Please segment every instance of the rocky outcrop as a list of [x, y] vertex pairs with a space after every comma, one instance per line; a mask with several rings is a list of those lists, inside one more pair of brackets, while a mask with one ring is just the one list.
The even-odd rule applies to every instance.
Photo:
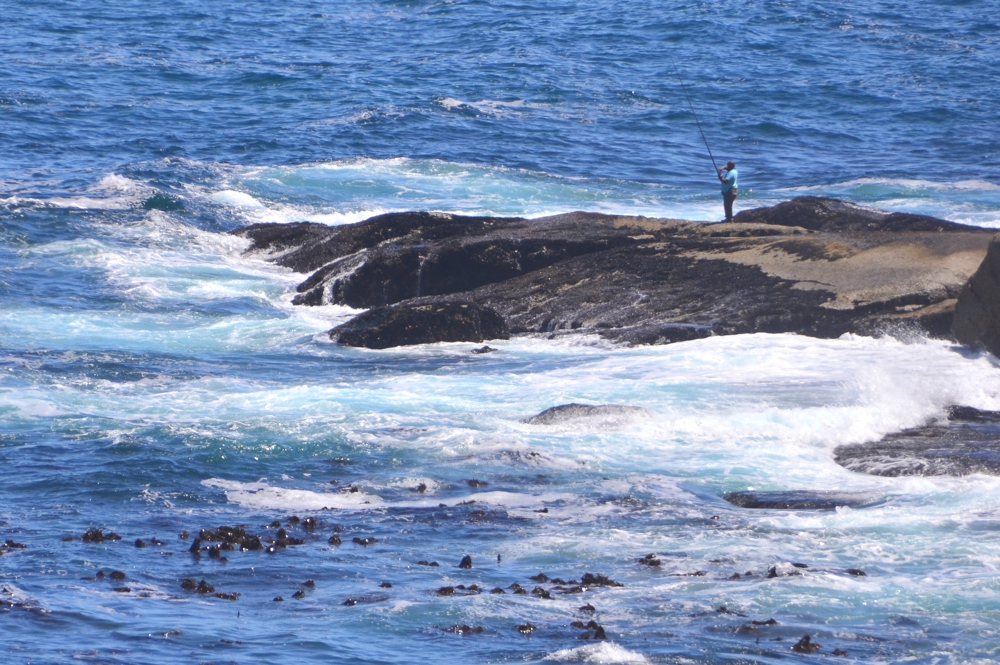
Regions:
[[650, 411], [642, 407], [622, 405], [588, 405], [572, 403], [552, 407], [522, 421], [527, 424], [538, 425], [554, 425], [581, 420], [598, 421], [623, 422], [635, 417], [650, 415]]
[[[254, 241], [251, 249], [295, 270], [312, 273], [299, 285], [296, 305], [341, 304], [374, 310], [354, 328], [338, 329], [337, 339], [367, 345], [364, 340], [442, 340], [442, 336], [422, 333], [422, 307], [473, 303], [499, 314], [512, 334], [562, 335], [584, 332], [631, 344], [670, 343], [721, 334], [761, 332], [792, 332], [822, 337], [902, 331], [949, 336], [959, 295], [986, 255], [992, 232], [923, 216], [881, 212], [830, 199], [803, 197], [776, 206], [741, 212], [732, 223], [713, 224], [578, 212], [538, 219], [469, 217], [431, 213], [392, 213], [352, 225], [329, 227], [314, 224], [254, 225], [235, 232]], [[398, 324], [399, 333], [361, 334], [375, 321], [403, 320], [410, 316], [412, 324]], [[467, 341], [492, 338], [485, 330]]]
[[953, 325], [951, 331], [957, 341], [973, 347], [987, 350], [1000, 358], [1000, 236], [996, 236], [990, 244], [985, 258], [978, 269], [965, 286], [958, 298]]
[[891, 477], [917, 475], [924, 476], [963, 476], [976, 473], [1000, 476], [1000, 413], [980, 410], [968, 407], [951, 407], [947, 419], [891, 434], [876, 442], [840, 446], [834, 450], [834, 461], [854, 472]]
[[492, 310], [473, 303], [449, 302], [440, 304], [405, 304], [373, 308], [329, 332], [332, 339], [343, 345], [379, 349], [408, 345], [441, 342], [480, 342], [486, 339], [507, 339], [511, 335], [502, 317]]

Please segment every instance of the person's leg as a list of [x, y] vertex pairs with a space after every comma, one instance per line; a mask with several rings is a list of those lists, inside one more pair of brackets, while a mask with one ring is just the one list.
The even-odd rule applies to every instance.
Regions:
[[733, 202], [734, 198], [730, 192], [723, 193], [724, 205], [725, 213], [727, 222], [731, 222], [733, 215], [732, 210]]

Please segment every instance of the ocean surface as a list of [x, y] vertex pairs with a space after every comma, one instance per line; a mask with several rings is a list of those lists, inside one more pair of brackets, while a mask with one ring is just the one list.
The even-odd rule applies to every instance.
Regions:
[[[812, 194], [1000, 229], [1000, 16], [991, 2], [651, 2], [432, 0], [352, 2], [0, 2], [0, 543], [0, 663], [788, 663], [792, 662], [981, 663], [1000, 661], [1000, 477], [881, 477], [852, 473], [833, 462], [832, 450], [942, 418], [953, 404], [1000, 411], [1000, 365], [995, 358], [934, 340], [780, 335], [719, 337], [665, 346], [625, 348], [591, 337], [491, 341], [496, 353], [473, 356], [471, 344], [442, 344], [375, 351], [333, 346], [324, 332], [357, 313], [345, 307], [292, 307], [298, 275], [243, 252], [248, 244], [226, 232], [257, 221], [351, 223], [386, 211], [419, 210], [534, 217], [578, 209], [715, 221], [723, 215], [718, 185], [691, 106], [718, 162], [738, 161], [741, 210]], [[721, 495], [747, 491], [849, 491], [869, 498], [855, 509], [778, 511], [737, 508]], [[274, 550], [187, 552], [200, 532], [226, 525], [290, 545]], [[536, 426], [522, 421], [546, 408], [570, 402], [644, 407], [629, 415]], [[810, 656], [789, 649], [806, 633], [823, 648]], [[83, 542], [88, 528], [119, 534], [121, 541]], [[659, 567], [637, 562], [656, 553]]]

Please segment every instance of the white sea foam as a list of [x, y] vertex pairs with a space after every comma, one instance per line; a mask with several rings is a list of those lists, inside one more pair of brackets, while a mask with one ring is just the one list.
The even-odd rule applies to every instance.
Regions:
[[224, 490], [228, 502], [247, 508], [273, 510], [319, 510], [326, 508], [366, 510], [383, 506], [384, 502], [380, 497], [360, 491], [356, 492], [323, 492], [275, 487], [265, 482], [247, 483], [214, 478], [202, 481], [202, 486]]
[[645, 656], [636, 652], [629, 651], [615, 642], [602, 642], [590, 644], [581, 647], [560, 650], [547, 655], [543, 660], [561, 662], [577, 662], [610, 665], [643, 665], [650, 662]]

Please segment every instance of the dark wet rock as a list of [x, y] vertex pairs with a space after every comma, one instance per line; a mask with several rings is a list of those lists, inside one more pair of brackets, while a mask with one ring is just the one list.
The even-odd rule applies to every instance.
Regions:
[[486, 630], [480, 626], [474, 627], [463, 624], [461, 625], [455, 625], [447, 628], [443, 628], [444, 631], [461, 635], [474, 634], [481, 634]]
[[809, 567], [807, 564], [794, 562], [791, 565], [797, 568], [804, 569], [808, 569]]
[[235, 601], [239, 600], [240, 594], [237, 592], [218, 592], [214, 594], [216, 598], [219, 598], [224, 600]]
[[314, 580], [310, 579], [307, 579], [306, 581], [302, 583], [302, 587], [303, 586], [310, 589], [315, 587], [316, 586]]
[[624, 584], [613, 580], [602, 574], [585, 573], [581, 578], [580, 582], [583, 586], [592, 587], [604, 586], [611, 587], [623, 587]]
[[82, 542], [96, 543], [100, 543], [108, 539], [101, 529], [95, 528], [89, 528], [81, 537]]
[[521, 633], [526, 635], [531, 633], [535, 630], [535, 626], [530, 623], [531, 622], [526, 622], [526, 623], [515, 626], [516, 630]]
[[525, 424], [540, 425], [551, 425], [580, 420], [605, 420], [622, 421], [637, 416], [646, 415], [650, 413], [647, 408], [621, 405], [589, 405], [574, 403], [570, 403], [549, 408], [532, 417], [522, 420]]
[[198, 584], [195, 590], [199, 593], [204, 594], [212, 593], [215, 590], [213, 586], [208, 584], [203, 578]]
[[183, 531], [179, 532], [178, 537], [183, 540], [185, 540], [189, 538], [189, 533], [186, 531]]
[[739, 580], [742, 578], [741, 577], [740, 573], [733, 573], [730, 577], [726, 578], [731, 581]]
[[539, 598], [552, 600], [551, 593], [545, 589], [537, 585], [532, 591], [532, 595], [538, 596]]
[[637, 560], [639, 564], [653, 567], [660, 567], [662, 564], [662, 562], [655, 553], [650, 553], [641, 558]]
[[696, 571], [685, 572], [681, 573], [670, 573], [669, 576], [676, 577], [703, 577], [707, 575], [707, 571], [696, 570]]
[[61, 542], [71, 542], [74, 540], [73, 536], [69, 535], [68, 535], [61, 538]]
[[352, 541], [357, 544], [366, 547], [377, 543], [378, 541], [375, 537], [367, 537], [363, 538], [357, 537], [353, 537]]
[[489, 592], [492, 594], [497, 595], [502, 594], [506, 594], [506, 591], [500, 587], [495, 587]]
[[725, 606], [721, 606], [716, 609], [716, 613], [721, 614], [732, 615], [742, 617], [746, 617], [746, 615], [741, 613], [730, 610]]
[[481, 593], [481, 589], [478, 584], [473, 584], [468, 587], [468, 591], [473, 594], [476, 594]]
[[771, 579], [779, 577], [801, 576], [802, 575], [801, 571], [792, 565], [785, 563], [781, 563], [768, 568], [766, 578]]
[[958, 297], [951, 333], [959, 342], [975, 348], [984, 349], [996, 356], [1000, 357], [1000, 237], [995, 237], [991, 242], [985, 257], [979, 267], [966, 284]]
[[291, 596], [295, 599], [300, 599], [304, 598], [306, 594], [303, 590], [298, 590]]
[[847, 652], [838, 648], [836, 649], [832, 650], [831, 655], [838, 656], [845, 656], [843, 657], [849, 656]]
[[131, 590], [132, 591], [130, 587], [116, 587], [112, 589], [114, 592], [123, 593], [131, 593]]
[[314, 530], [316, 528], [317, 524], [315, 517], [309, 517], [303, 518], [302, 523], [302, 528], [308, 531]]
[[490, 484], [486, 481], [481, 481], [477, 479], [470, 479], [465, 481], [466, 485], [473, 488], [485, 487]]
[[578, 608], [576, 608], [580, 611], [588, 612], [592, 612], [596, 611], [595, 607], [589, 603], [585, 605]]
[[770, 618], [762, 621], [758, 620], [752, 620], [751, 623], [755, 626], [767, 626], [778, 625], [778, 622], [774, 618]]
[[893, 477], [914, 475], [929, 476], [963, 476], [975, 473], [1000, 475], [1000, 413], [966, 407], [954, 406], [949, 409], [947, 419], [888, 435], [878, 442], [839, 446], [834, 451], [834, 458], [837, 463], [854, 472]]
[[804, 635], [796, 644], [791, 647], [791, 650], [798, 653], [813, 653], [823, 648], [819, 644], [811, 641], [810, 635]]
[[487, 345], [478, 348], [472, 349], [471, 353], [476, 354], [484, 354], [492, 352], [496, 350]]
[[286, 521], [289, 524], [299, 524], [301, 520], [298, 516], [294, 515], [289, 517], [288, 517]]
[[201, 547], [201, 542], [202, 542], [200, 538], [195, 538], [192, 544], [189, 548], [189, 553], [196, 554], [200, 553]]
[[116, 570], [111, 572], [109, 576], [112, 580], [116, 581], [120, 581], [125, 580], [127, 576], [123, 571]]
[[538, 509], [533, 511], [533, 512], [538, 513], [547, 514], [549, 511], [547, 507], [546, 508]]
[[867, 576], [866, 572], [862, 570], [854, 568], [850, 568], [845, 570], [846, 573], [853, 576]]
[[441, 596], [453, 596], [455, 593], [455, 587], [451, 586], [444, 586], [435, 591], [436, 595]]
[[181, 588], [186, 591], [196, 591], [198, 586], [197, 582], [192, 578], [184, 578], [181, 583]]
[[385, 581], [380, 583], [380, 588], [392, 588], [392, 583]]
[[9, 549], [26, 549], [27, 545], [15, 541], [11, 539], [7, 539], [7, 540], [3, 542], [0, 548]]
[[802, 491], [793, 491], [757, 492], [753, 491], [726, 493], [722, 498], [734, 505], [742, 508], [788, 510], [832, 510], [843, 506], [857, 508], [874, 504], [879, 498], [868, 494], [828, 491]]
[[516, 595], [525, 595], [528, 593], [527, 590], [521, 587], [516, 588], [512, 592]]
[[442, 342], [480, 342], [486, 339], [509, 339], [510, 332], [503, 318], [491, 308], [469, 302], [450, 302], [438, 304], [403, 304], [373, 308], [330, 331], [330, 338], [342, 345], [378, 349], [409, 345]]
[[207, 552], [210, 558], [215, 558], [217, 559], [221, 557], [221, 553], [220, 546], [216, 545], [212, 545], [207, 548]]
[[546, 574], [540, 572], [537, 574], [528, 578], [532, 580], [541, 583], [547, 582], [549, 579]]
[[594, 630], [593, 639], [598, 640], [605, 640], [607, 639], [604, 628], [598, 625]]
[[272, 599], [274, 603], [275, 602], [282, 602], [284, 601], [283, 597], [279, 596], [277, 596]]
[[458, 567], [462, 569], [471, 569], [473, 566], [472, 559], [470, 555], [465, 555], [460, 562]]
[[275, 520], [273, 521], [267, 525], [267, 528], [281, 528], [281, 523], [279, 520]]
[[435, 561], [433, 562], [429, 562], [425, 560], [418, 561], [418, 565], [420, 565], [432, 567], [438, 567], [439, 563]]
[[98, 571], [95, 575], [95, 579], [100, 580], [101, 580], [105, 579], [106, 575], [103, 571]]
[[[923, 216], [876, 211], [820, 197], [802, 197], [773, 207], [742, 211], [732, 223], [710, 224], [576, 212], [538, 219], [464, 217], [411, 212], [381, 215], [357, 224], [329, 227], [318, 224], [257, 224], [233, 232], [253, 240], [252, 252], [269, 254], [276, 263], [310, 275], [298, 287], [297, 305], [345, 304], [356, 308], [440, 307], [461, 303], [492, 309], [514, 334], [533, 333], [560, 334], [589, 333], [632, 344], [670, 343], [721, 334], [761, 332], [789, 332], [834, 338], [846, 332], [869, 334], [909, 328], [940, 336], [950, 335], [958, 295], [986, 256], [992, 232]], [[989, 283], [975, 291], [979, 309], [970, 306], [965, 329], [976, 330], [976, 322], [988, 318]], [[416, 341], [424, 332], [415, 328], [416, 337], [405, 335], [394, 341]]]
[[337, 546], [341, 545], [341, 539], [339, 535], [335, 534], [328, 539], [328, 544]]
[[427, 489], [427, 485], [425, 483], [421, 483], [414, 489], [419, 493], [425, 493]]

